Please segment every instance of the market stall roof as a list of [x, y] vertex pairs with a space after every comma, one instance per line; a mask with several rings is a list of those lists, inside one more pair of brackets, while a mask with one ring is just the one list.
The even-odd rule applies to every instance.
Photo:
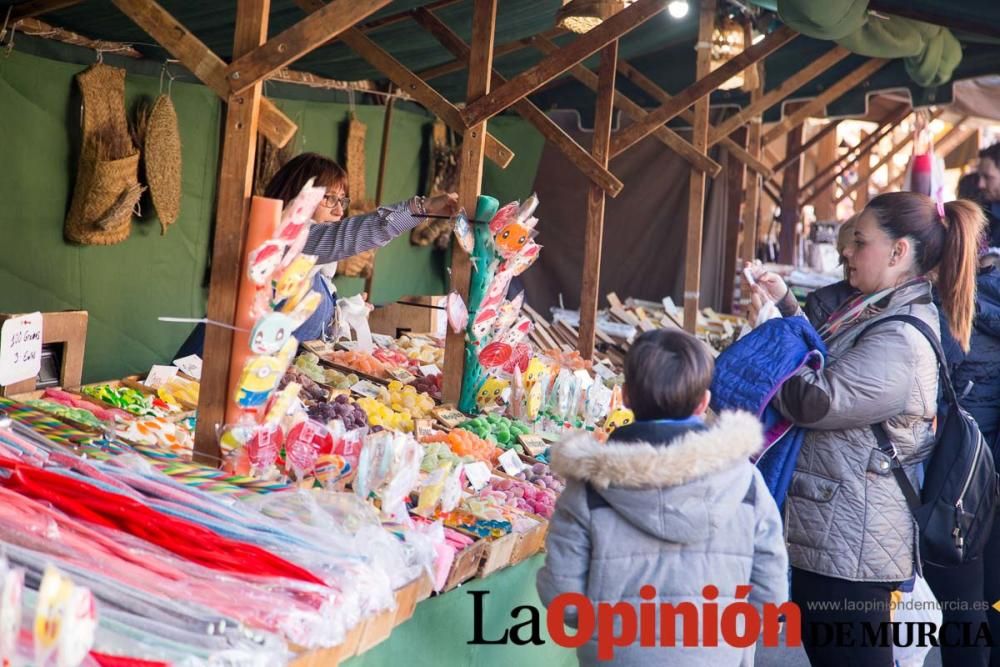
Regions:
[[[691, 0], [692, 10], [684, 19], [675, 19], [664, 11], [622, 39], [620, 55], [667, 91], [676, 92], [693, 82], [695, 53], [692, 47], [697, 31], [696, 0]], [[149, 59], [166, 59], [168, 54], [108, 0], [85, 0], [44, 15], [47, 22], [94, 38], [133, 43]], [[237, 3], [182, 0], [162, 0], [163, 7], [225, 60], [230, 59]], [[452, 54], [409, 18], [371, 30], [368, 36], [416, 73], [453, 61]], [[867, 95], [878, 90], [907, 89], [915, 106], [946, 103], [952, 99], [951, 84], [927, 89], [917, 86], [907, 74], [901, 61], [895, 60], [828, 108], [830, 116], [865, 114]], [[902, 14], [949, 18], [960, 26], [1000, 26], [1000, 4], [991, 0], [878, 0], [879, 11], [897, 10]], [[518, 40], [552, 29], [560, 0], [505, 0], [499, 7], [496, 30], [497, 45]], [[340, 41], [315, 50], [297, 62], [295, 68], [333, 79], [349, 81], [383, 79], [382, 75]], [[1000, 40], [979, 34], [956, 31], [965, 52], [952, 80], [1000, 73]], [[775, 86], [832, 47], [832, 42], [801, 36], [767, 60], [767, 89]], [[593, 106], [593, 93], [569, 78], [562, 78], [534, 97], [542, 107], [578, 108], [588, 122]], [[812, 97], [858, 66], [865, 58], [853, 55], [804, 86], [793, 97]], [[466, 40], [470, 39], [472, 2], [464, 0], [435, 9], [435, 13]], [[497, 69], [507, 77], [518, 73], [538, 62], [542, 53], [531, 47], [495, 58]], [[296, 23], [304, 14], [294, 0], [273, 0], [270, 15], [272, 35]], [[434, 78], [432, 85], [453, 102], [465, 100], [466, 73], [458, 72]], [[371, 22], [421, 7], [434, 7], [443, 3], [426, 0], [396, 0], [372, 16]], [[718, 91], [712, 95], [713, 104], [747, 104], [748, 96], [740, 91]], [[656, 106], [656, 102], [622, 79], [621, 88], [646, 106]], [[763, 9], [774, 9], [774, 0], [754, 0]], [[573, 39], [572, 35], [560, 35], [554, 40], [561, 44]], [[765, 117], [776, 118], [777, 107]], [[15, 6], [29, 0], [15, 0]]]

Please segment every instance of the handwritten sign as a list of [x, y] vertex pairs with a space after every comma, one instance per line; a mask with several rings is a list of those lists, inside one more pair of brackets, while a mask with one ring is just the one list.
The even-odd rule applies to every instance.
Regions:
[[418, 419], [414, 421], [414, 428], [415, 434], [418, 439], [433, 435], [434, 431], [434, 421], [429, 419]]
[[483, 488], [489, 481], [491, 477], [491, 472], [488, 466], [480, 461], [465, 465], [463, 469], [466, 478], [472, 488], [477, 491]]
[[42, 315], [38, 312], [17, 316], [5, 321], [0, 329], [0, 385], [8, 385], [38, 376], [41, 366], [42, 338]]
[[539, 436], [532, 434], [523, 434], [518, 437], [519, 441], [523, 446], [533, 457], [544, 452], [548, 448], [548, 444]]
[[196, 380], [200, 380], [203, 363], [201, 358], [197, 355], [190, 355], [185, 357], [180, 358], [173, 361], [173, 365], [180, 369], [180, 371]]
[[429, 376], [438, 375], [442, 374], [438, 366], [434, 364], [430, 364], [428, 365], [421, 365], [419, 368], [421, 373], [426, 377]]
[[512, 449], [506, 451], [497, 458], [503, 469], [508, 475], [515, 476], [521, 472], [527, 467], [518, 456], [516, 451]]
[[391, 368], [387, 370], [388, 374], [396, 380], [404, 384], [409, 384], [418, 378], [405, 369], [401, 368]]
[[453, 407], [447, 406], [443, 406], [440, 408], [436, 408], [433, 412], [438, 421], [445, 425], [446, 427], [451, 428], [457, 427], [461, 423], [465, 422], [468, 418], [462, 413], [458, 411]]
[[362, 380], [351, 387], [351, 391], [361, 396], [375, 399], [378, 398], [381, 392], [381, 388], [377, 385], [367, 380]]
[[176, 366], [153, 365], [144, 382], [145, 385], [151, 388], [156, 389], [176, 376], [180, 369]]

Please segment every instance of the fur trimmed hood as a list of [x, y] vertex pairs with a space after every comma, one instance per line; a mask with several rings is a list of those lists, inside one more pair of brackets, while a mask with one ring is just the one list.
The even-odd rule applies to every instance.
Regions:
[[763, 443], [762, 425], [754, 416], [745, 412], [725, 412], [706, 430], [689, 432], [667, 446], [656, 446], [646, 442], [601, 444], [588, 434], [580, 434], [570, 437], [552, 449], [552, 469], [564, 477], [588, 482], [599, 490], [610, 486], [628, 488], [669, 487], [682, 485], [730, 467], [742, 460], [747, 460], [759, 451]]
[[[760, 450], [763, 442], [762, 428], [759, 421], [749, 413], [729, 412], [723, 414], [706, 429], [690, 431], [665, 445], [656, 446], [648, 442], [615, 442], [600, 444], [588, 435], [575, 435], [552, 448], [552, 469], [573, 484], [587, 483], [613, 510], [634, 527], [659, 539], [679, 543], [697, 543], [705, 540], [724, 526], [747, 496], [755, 477], [761, 477], [748, 458]], [[758, 479], [757, 493], [768, 494], [762, 479]]]

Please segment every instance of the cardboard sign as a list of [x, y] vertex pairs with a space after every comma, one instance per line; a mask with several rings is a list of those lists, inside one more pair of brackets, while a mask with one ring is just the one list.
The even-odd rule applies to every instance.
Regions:
[[153, 365], [143, 384], [150, 388], [157, 389], [165, 383], [177, 376], [180, 369], [176, 366]]
[[485, 487], [491, 477], [491, 472], [488, 466], [482, 460], [477, 462], [466, 464], [463, 469], [467, 480], [472, 488], [477, 491]]
[[530, 453], [534, 457], [542, 453], [548, 448], [548, 444], [539, 436], [532, 434], [523, 434], [518, 437], [519, 442], [522, 444], [526, 451]]
[[41, 369], [42, 331], [42, 316], [39, 311], [5, 320], [0, 331], [0, 385], [7, 385], [36, 377]]
[[378, 398], [381, 392], [381, 388], [377, 385], [367, 380], [362, 380], [351, 387], [351, 391], [361, 396], [375, 399]]
[[440, 375], [441, 371], [437, 365], [433, 364], [427, 365], [421, 365], [419, 368], [421, 373], [425, 376]]
[[201, 358], [197, 355], [189, 355], [189, 356], [177, 359], [173, 361], [173, 365], [179, 368], [185, 374], [199, 381], [201, 376], [203, 363]]
[[387, 369], [387, 373], [396, 380], [405, 384], [409, 384], [418, 378], [405, 369], [401, 368], [391, 368]]
[[414, 421], [414, 431], [417, 438], [420, 439], [432, 435], [434, 431], [434, 424], [433, 420], [427, 419], [418, 419]]
[[498, 457], [499, 462], [504, 471], [511, 476], [516, 476], [527, 467], [519, 457], [515, 450], [511, 449], [506, 451]]
[[443, 406], [433, 411], [434, 416], [443, 424], [449, 428], [454, 428], [463, 422], [467, 421], [467, 417], [453, 407], [449, 406]]

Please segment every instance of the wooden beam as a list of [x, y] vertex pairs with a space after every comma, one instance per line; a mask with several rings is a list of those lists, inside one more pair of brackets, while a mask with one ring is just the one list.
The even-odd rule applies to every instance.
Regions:
[[769, 129], [763, 136], [762, 141], [766, 144], [785, 134], [795, 127], [802, 124], [806, 119], [819, 113], [830, 103], [861, 83], [888, 63], [887, 59], [872, 58], [866, 61], [861, 65], [818, 95], [799, 107], [797, 111], [785, 117]]
[[708, 96], [722, 84], [752, 65], [760, 61], [795, 38], [799, 34], [787, 26], [781, 26], [760, 42], [752, 45], [717, 69], [698, 79], [668, 102], [649, 113], [644, 121], [631, 125], [618, 134], [612, 142], [612, 157], [619, 155], [645, 137], [656, 127], [668, 122], [697, 101]]
[[[801, 176], [801, 158], [799, 158], [783, 171], [781, 192], [780, 215], [781, 227], [779, 237], [779, 262], [785, 264], [795, 264], [797, 247], [796, 228], [799, 221], [799, 192]], [[801, 146], [804, 126], [800, 123], [794, 126], [786, 136], [786, 153], [793, 153]], [[807, 102], [800, 106], [807, 106]]]
[[[411, 10], [406, 10], [397, 13], [374, 19], [358, 26], [359, 29], [366, 33], [391, 25], [411, 19]], [[465, 0], [436, 0], [422, 6], [428, 11], [434, 11], [463, 2]]]
[[[734, 287], [734, 281], [737, 271], [738, 256], [740, 252], [739, 244], [741, 215], [741, 205], [743, 198], [745, 168], [743, 164], [730, 156], [727, 167], [726, 183], [727, 187], [725, 222], [725, 241], [723, 257], [723, 290], [721, 306], [723, 312], [733, 313]], [[747, 142], [747, 131], [744, 127], [735, 131], [735, 140], [739, 142]]]
[[[571, 137], [530, 100], [524, 99], [514, 104], [514, 110], [537, 129], [542, 136], [559, 150], [575, 166], [595, 184], [613, 197], [620, 193], [623, 187], [622, 182]], [[437, 39], [447, 50], [460, 57], [469, 58], [469, 46], [453, 31], [431, 12], [418, 7], [413, 14], [414, 20]], [[507, 80], [494, 69], [492, 73], [492, 81], [502, 84]]]
[[[833, 201], [834, 195], [833, 185], [817, 193], [813, 201], [815, 208], [815, 214], [818, 221], [828, 221], [837, 220], [836, 209]], [[836, 161], [838, 153], [838, 138], [836, 132], [819, 132], [816, 136], [822, 135], [817, 148], [817, 158], [813, 164], [828, 164]], [[834, 123], [829, 123], [823, 130], [828, 128]]]
[[[759, 233], [760, 209], [760, 198], [763, 187], [763, 176], [752, 171], [747, 173], [747, 187], [745, 201], [743, 246], [742, 247], [742, 260], [751, 262], [755, 260]], [[747, 131], [748, 138], [747, 149], [750, 154], [755, 156], [759, 154], [761, 146], [762, 118], [759, 116], [750, 122]], [[751, 104], [757, 99], [763, 95], [764, 79], [764, 74], [761, 70], [758, 75], [759, 85], [751, 91]], [[746, 315], [750, 301], [750, 292], [741, 290], [741, 312]]]
[[780, 207], [781, 203], [781, 198], [780, 191], [777, 191], [773, 184], [769, 182], [763, 184], [762, 190], [773, 202], [776, 206]]
[[[706, 155], [697, 151], [689, 142], [667, 127], [661, 125], [653, 134], [658, 140], [685, 159], [696, 169], [707, 172], [714, 177], [721, 171], [721, 165]], [[642, 120], [647, 114], [645, 109], [617, 90], [614, 95], [615, 106], [634, 122]], [[599, 90], [598, 75], [583, 65], [578, 63], [568, 71], [572, 77], [594, 92]], [[538, 49], [547, 55], [555, 54], [559, 47], [546, 38], [539, 37], [534, 40]]]
[[794, 155], [787, 155], [773, 167], [774, 172], [780, 172], [802, 154], [824, 139], [828, 134], [835, 131], [839, 126], [843, 119], [837, 119], [829, 122], [807, 141], [806, 141]]
[[526, 97], [610, 43], [644, 23], [665, 9], [664, 0], [637, 0], [632, 5], [614, 15], [547, 58], [498, 87], [488, 95], [472, 103], [463, 110], [462, 115], [467, 126], [478, 124], [508, 109], [517, 101]]
[[[161, 6], [153, 0], [111, 0], [113, 4], [149, 35], [203, 83], [224, 99], [228, 99], [229, 87], [226, 78], [226, 63], [211, 51], [208, 47], [177, 21]], [[279, 147], [285, 146], [297, 132], [298, 127], [272, 103], [264, 98], [260, 105], [258, 129], [269, 141]]]
[[[605, 192], [600, 188], [591, 184], [588, 194], [580, 307], [579, 350], [584, 359], [592, 359], [594, 354], [598, 305], [605, 210]], [[601, 56], [598, 93], [595, 108], [595, 120], [592, 151], [594, 158], [606, 167], [608, 163], [614, 106], [615, 81], [619, 42], [616, 40], [603, 49]]]
[[956, 147], [968, 138], [968, 132], [963, 129], [962, 125], [969, 120], [969, 116], [965, 115], [960, 118], [944, 135], [939, 141], [935, 140], [935, 151], [944, 159]]
[[382, 139], [381, 143], [375, 199], [377, 207], [384, 204], [384, 193], [385, 179], [388, 163], [387, 159], [390, 145], [391, 125], [394, 107], [395, 99], [391, 97], [387, 100], [384, 114]]
[[[471, 39], [472, 48], [467, 87], [467, 103], [472, 103], [490, 93], [496, 18], [498, 0], [473, 0], [473, 19]], [[461, 147], [458, 178], [460, 202], [467, 212], [475, 212], [482, 184], [483, 164], [486, 148], [486, 121], [466, 129]], [[457, 404], [461, 396], [465, 357], [465, 331], [456, 334], [448, 327], [445, 348], [445, 362], [443, 384], [443, 397], [446, 402]], [[451, 273], [451, 287], [464, 301], [468, 303], [471, 272], [471, 263], [469, 255], [453, 242]]]
[[[11, 24], [23, 19], [37, 17], [50, 12], [66, 8], [80, 3], [83, 0], [30, 0], [13, 5], [9, 18]], [[2, 10], [0, 13], [6, 14], [6, 10]]]
[[310, 14], [254, 50], [232, 61], [226, 72], [231, 92], [241, 92], [311, 52], [388, 4], [392, 0], [332, 0], [328, 3], [318, 0], [300, 0], [299, 4], [313, 6]]
[[[671, 100], [672, 96], [630, 64], [620, 59], [618, 68], [619, 72], [635, 85], [660, 103], [665, 104]], [[752, 155], [736, 142], [726, 137], [720, 141], [731, 155], [748, 167], [768, 177], [772, 174], [771, 168]], [[684, 110], [679, 116], [684, 122], [694, 123], [694, 113], [689, 110]], [[709, 158], [695, 151], [691, 148], [694, 156]], [[679, 139], [689, 146], [691, 144], [678, 136]], [[639, 107], [644, 118], [647, 113]], [[718, 171], [713, 173], [709, 171], [709, 175], [717, 175]], [[635, 117], [634, 120], [642, 120]]]
[[[359, 30], [352, 28], [341, 34], [341, 40], [366, 61], [385, 75], [397, 86], [402, 89], [440, 118], [456, 132], [464, 133], [466, 129], [459, 110], [429, 85], [418, 77]], [[514, 155], [511, 150], [491, 135], [486, 134], [486, 156], [503, 168], [508, 166]]]
[[[854, 204], [855, 211], [859, 211], [865, 207], [869, 200], [869, 192], [870, 178], [873, 170], [871, 163], [872, 147], [869, 147], [862, 155], [858, 163], [857, 176], [857, 182], [849, 189], [856, 194]], [[835, 205], [839, 203], [844, 198], [843, 196], [834, 201]], [[864, 138], [866, 133], [862, 130], [861, 137]]]
[[744, 108], [734, 115], [726, 119], [710, 133], [709, 142], [710, 146], [714, 145], [754, 117], [759, 115], [780, 102], [797, 90], [846, 58], [852, 52], [841, 46], [835, 47], [793, 74], [771, 90], [766, 92], [760, 99]]
[[[234, 323], [252, 190], [259, 113], [262, 97], [262, 83], [258, 84], [244, 93], [230, 95], [228, 99], [217, 194], [216, 214], [207, 315], [209, 319], [227, 324]], [[217, 429], [224, 424], [227, 402], [231, 400], [229, 381], [233, 332], [228, 327], [206, 326], [194, 456], [196, 462], [217, 465], [221, 462]], [[238, 0], [233, 53], [237, 58], [266, 41], [270, 0]]]
[[[551, 39], [566, 33], [563, 28], [552, 28], [536, 35], [507, 42], [496, 47], [494, 53], [495, 59], [533, 46], [533, 40], [537, 38]], [[468, 66], [467, 58], [457, 58], [451, 61], [416, 72], [418, 76], [427, 81], [449, 74], [465, 70]], [[429, 6], [424, 9], [430, 10]]]
[[[684, 327], [690, 333], [696, 333], [700, 307], [701, 265], [703, 238], [705, 179], [704, 173], [691, 172], [689, 176], [689, 193], [685, 259], [684, 300]], [[695, 81], [704, 81], [710, 74], [710, 45], [715, 22], [716, 0], [701, 0], [699, 11], [699, 28], [696, 52], [696, 62]], [[692, 143], [699, 152], [708, 153], [709, 100], [707, 94], [697, 96], [694, 106], [694, 123], [692, 127]], [[683, 92], [677, 98], [683, 97]]]

